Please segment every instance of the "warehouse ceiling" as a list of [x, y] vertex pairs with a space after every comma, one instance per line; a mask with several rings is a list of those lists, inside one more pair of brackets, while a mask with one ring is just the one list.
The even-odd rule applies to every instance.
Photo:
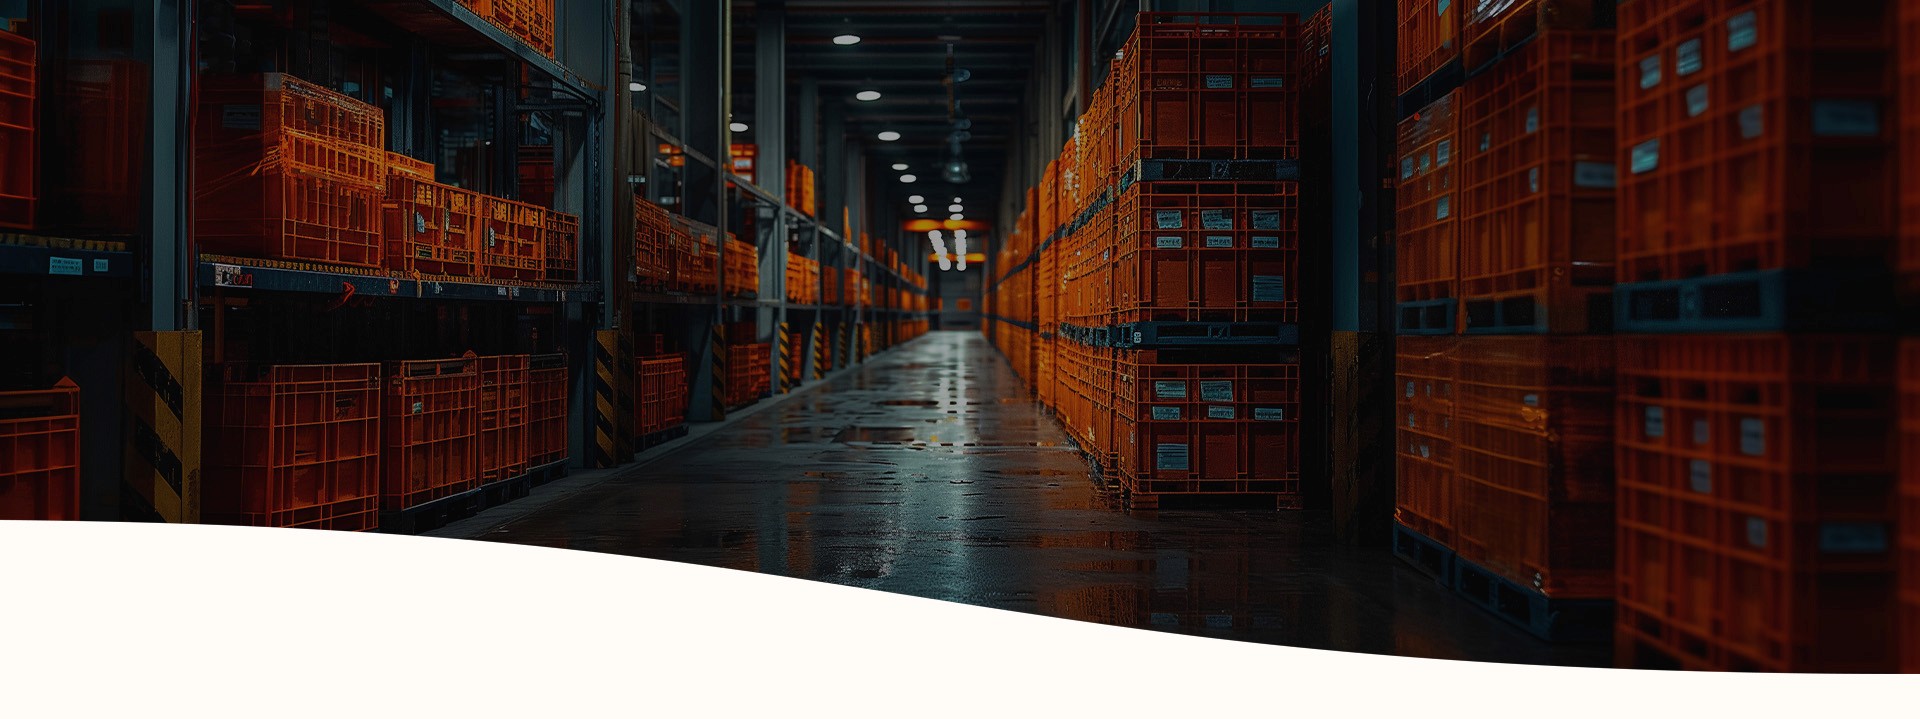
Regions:
[[[880, 194], [912, 217], [905, 198], [916, 193], [927, 196], [928, 216], [945, 217], [952, 197], [963, 197], [969, 219], [987, 220], [999, 193], [1010, 135], [1017, 130], [1025, 90], [1054, 0], [787, 0], [787, 65], [791, 89], [805, 76], [818, 80], [823, 113], [841, 112], [847, 120], [847, 133], [868, 146]], [[735, 117], [751, 116], [752, 63], [748, 60], [756, 28], [753, 3], [743, 0], [735, 4], [736, 79]], [[955, 132], [962, 132], [961, 153], [971, 180], [956, 186], [945, 178]], [[950, 47], [954, 68], [965, 70], [971, 77], [952, 86], [959, 113], [951, 115], [947, 79]], [[854, 99], [862, 90], [877, 90], [882, 98], [868, 103]], [[861, 40], [853, 45], [835, 44], [835, 36], [856, 34]], [[876, 138], [883, 131], [899, 132], [900, 140], [884, 143]], [[903, 172], [917, 176], [913, 185], [898, 181]], [[910, 166], [899, 173], [890, 168], [896, 162]]]

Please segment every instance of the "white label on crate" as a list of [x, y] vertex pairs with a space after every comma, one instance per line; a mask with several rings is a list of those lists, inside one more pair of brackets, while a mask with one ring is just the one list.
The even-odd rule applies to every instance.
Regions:
[[1665, 432], [1665, 426], [1664, 408], [1656, 406], [1650, 406], [1644, 409], [1644, 436], [1651, 438], [1663, 437]]
[[1234, 624], [1232, 615], [1226, 615], [1210, 614], [1202, 618], [1207, 629], [1232, 629]]
[[1284, 81], [1284, 77], [1254, 77], [1250, 79], [1250, 87], [1254, 89], [1280, 89], [1285, 87]]
[[1187, 397], [1186, 385], [1184, 381], [1156, 381], [1154, 385], [1156, 398], [1166, 399], [1170, 398], [1183, 399]]
[[1420, 157], [1420, 165], [1419, 170], [1422, 175], [1429, 173], [1433, 168], [1432, 155], [1423, 152]]
[[486, 234], [486, 246], [490, 248], [495, 247], [496, 243], [496, 234], [494, 228], [488, 227]]
[[1284, 276], [1275, 276], [1257, 275], [1253, 277], [1251, 302], [1284, 302], [1286, 297]]
[[1184, 471], [1189, 469], [1189, 447], [1184, 444], [1157, 444], [1155, 453], [1156, 457], [1155, 468], [1162, 470], [1177, 470]]
[[1405, 388], [1405, 398], [1416, 398], [1416, 383], [1412, 381], [1407, 381]]
[[1712, 494], [1712, 465], [1706, 460], [1696, 459], [1689, 462], [1689, 487], [1692, 491], [1703, 494]]
[[1491, 145], [1491, 136], [1490, 132], [1483, 133], [1479, 146], [1480, 152], [1485, 152], [1489, 150]]
[[216, 286], [229, 287], [247, 287], [252, 285], [252, 278], [242, 267], [217, 263], [212, 265]]
[[1812, 103], [1812, 132], [1817, 137], [1875, 137], [1879, 135], [1881, 126], [1879, 108], [1875, 102], [1862, 100], [1823, 100]]
[[1631, 149], [1630, 170], [1633, 174], [1640, 174], [1654, 170], [1659, 166], [1660, 142], [1657, 138], [1638, 144]]
[[420, 414], [424, 412], [424, 402], [416, 400], [410, 406], [411, 414]]
[[1525, 134], [1534, 134], [1539, 130], [1540, 126], [1539, 108], [1537, 106], [1528, 108], [1525, 124]]
[[1764, 456], [1766, 451], [1765, 422], [1758, 418], [1743, 418], [1740, 422], [1739, 433], [1740, 452], [1750, 456]]
[[1727, 30], [1728, 34], [1727, 47], [1729, 52], [1738, 51], [1754, 45], [1757, 41], [1757, 17], [1755, 11], [1749, 11], [1730, 18], [1727, 22]]
[[1522, 396], [1522, 402], [1529, 407], [1538, 407], [1540, 403], [1540, 398], [1538, 394], [1529, 393]]
[[1609, 163], [1591, 162], [1576, 162], [1574, 168], [1574, 183], [1576, 187], [1607, 189], [1616, 188], [1617, 180], [1617, 174], [1615, 166]]
[[1230, 406], [1209, 405], [1207, 411], [1207, 419], [1219, 419], [1232, 420], [1236, 418], [1234, 407]]
[[1762, 136], [1765, 131], [1764, 108], [1760, 105], [1753, 105], [1741, 110], [1738, 117], [1738, 121], [1743, 139], [1752, 139]]
[[1412, 156], [1408, 156], [1402, 159], [1401, 176], [1402, 180], [1411, 179], [1415, 172], [1415, 160]]
[[1155, 241], [1155, 247], [1158, 249], [1179, 249], [1183, 247], [1183, 239], [1179, 236], [1156, 236]]
[[1419, 426], [1417, 418], [1419, 413], [1411, 411], [1406, 414], [1406, 425], [1410, 428], [1418, 428]]
[[97, 273], [104, 273], [109, 271], [110, 260], [106, 259], [95, 259], [92, 263], [92, 270]]
[[1233, 248], [1233, 239], [1231, 236], [1209, 235], [1204, 238], [1204, 246], [1208, 248]]
[[84, 275], [84, 263], [79, 259], [59, 257], [48, 257], [48, 275]]
[[1435, 219], [1447, 219], [1450, 215], [1450, 196], [1442, 196], [1436, 199], [1435, 214]]
[[1435, 162], [1437, 166], [1443, 167], [1450, 163], [1451, 155], [1451, 140], [1447, 139], [1443, 139], [1436, 144], [1435, 153], [1436, 157]]
[[1689, 117], [1698, 117], [1710, 108], [1710, 90], [1708, 85], [1702, 84], [1688, 89], [1685, 94], [1687, 113]]
[[1203, 210], [1201, 214], [1202, 224], [1202, 229], [1211, 230], [1230, 230], [1234, 228], [1233, 220], [1231, 211], [1225, 210]]
[[1233, 89], [1234, 86], [1233, 77], [1229, 75], [1210, 74], [1205, 76], [1205, 84], [1207, 89]]
[[1422, 459], [1431, 459], [1431, 446], [1425, 443], [1420, 443], [1418, 446], [1418, 453]]
[[1710, 425], [1709, 421], [1703, 418], [1698, 418], [1693, 421], [1692, 426], [1692, 441], [1697, 445], [1705, 445], [1709, 443], [1710, 439]]
[[1178, 210], [1155, 210], [1155, 224], [1158, 229], [1184, 229], [1184, 213]]
[[1150, 410], [1151, 419], [1158, 421], [1177, 421], [1181, 419], [1181, 411], [1180, 407], [1174, 406], [1152, 406]]
[[414, 233], [425, 233], [427, 230], [427, 221], [423, 214], [416, 211], [414, 219]]
[[1200, 384], [1202, 401], [1211, 402], [1233, 402], [1233, 381], [1202, 381]]
[[1284, 408], [1255, 408], [1254, 413], [1254, 419], [1260, 421], [1284, 421], [1285, 417]]
[[1276, 236], [1254, 236], [1251, 240], [1251, 247], [1257, 249], [1279, 249], [1279, 238]]
[[1443, 15], [1450, 6], [1452, 0], [1439, 0], [1436, 4], [1436, 15]]
[[1676, 49], [1676, 63], [1675, 70], [1677, 76], [1689, 75], [1699, 71], [1703, 68], [1702, 55], [1703, 40], [1696, 38], [1682, 43]]
[[1530, 193], [1538, 193], [1540, 190], [1540, 181], [1539, 183], [1540, 167], [1530, 168], [1528, 175], [1529, 187]]
[[1768, 532], [1765, 520], [1755, 517], [1749, 517], [1746, 521], [1746, 533], [1749, 544], [1757, 548], [1765, 548], [1768, 540]]
[[1250, 213], [1251, 230], [1281, 230], [1281, 213], [1276, 210], [1255, 210]]
[[1661, 58], [1658, 54], [1643, 59], [1639, 64], [1641, 70], [1639, 85], [1641, 89], [1647, 89], [1657, 86], [1661, 80]]
[[1180, 626], [1178, 614], [1161, 612], [1155, 612], [1150, 614], [1150, 624], [1153, 626]]
[[262, 107], [258, 105], [227, 105], [222, 108], [221, 122], [223, 128], [241, 130], [260, 130], [262, 126]]
[[1824, 553], [1843, 554], [1876, 554], [1886, 552], [1889, 547], [1886, 527], [1881, 524], [1858, 522], [1825, 522], [1820, 525], [1820, 551]]

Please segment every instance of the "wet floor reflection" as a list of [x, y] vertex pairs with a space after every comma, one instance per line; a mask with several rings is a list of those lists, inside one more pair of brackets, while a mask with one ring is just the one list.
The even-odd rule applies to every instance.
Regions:
[[1098, 491], [1061, 431], [1030, 401], [1008, 368], [976, 333], [935, 333], [809, 395], [766, 409], [673, 454], [485, 533], [483, 539], [648, 557], [768, 573], [1091, 622], [1295, 646], [1470, 660], [1599, 665], [1609, 661], [1605, 646], [1549, 646], [1469, 606], [1380, 551], [1335, 547], [1324, 514], [1251, 511], [1127, 513]]

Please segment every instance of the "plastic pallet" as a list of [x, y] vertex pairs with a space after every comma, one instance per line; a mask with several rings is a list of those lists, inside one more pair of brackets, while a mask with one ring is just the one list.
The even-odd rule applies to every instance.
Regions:
[[1456, 332], [1458, 322], [1457, 313], [1458, 304], [1456, 300], [1449, 298], [1399, 303], [1396, 307], [1396, 333], [1402, 335], [1448, 335]]
[[1765, 270], [1680, 279], [1619, 284], [1613, 292], [1618, 331], [1629, 333], [1696, 333], [1802, 331], [1874, 331], [1894, 328], [1899, 316], [1889, 275], [1881, 267], [1851, 271]]
[[1441, 586], [1451, 588], [1454, 577], [1454, 564], [1458, 556], [1444, 545], [1395, 521], [1393, 528], [1393, 554], [1428, 576]]
[[1597, 643], [1610, 641], [1613, 636], [1613, 601], [1596, 599], [1553, 599], [1535, 590], [1512, 582], [1471, 562], [1457, 557], [1453, 561], [1453, 590], [1476, 605], [1544, 640], [1573, 643]]
[[1123, 349], [1190, 346], [1294, 346], [1299, 344], [1299, 326], [1291, 323], [1262, 322], [1148, 322], [1125, 324], [1115, 327], [1111, 346]]

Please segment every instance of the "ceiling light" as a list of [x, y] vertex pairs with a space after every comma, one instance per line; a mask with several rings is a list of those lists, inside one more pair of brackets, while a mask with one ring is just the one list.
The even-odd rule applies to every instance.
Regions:
[[963, 202], [962, 198], [956, 196], [956, 197], [953, 198], [952, 202], [957, 204]]
[[929, 238], [936, 242], [942, 240], [943, 236], [940, 230], [937, 229], [929, 231]]
[[864, 90], [859, 92], [854, 96], [857, 100], [865, 102], [871, 102], [879, 99], [883, 96], [878, 90]]
[[954, 204], [949, 206], [948, 210], [955, 213], [962, 212], [965, 208], [959, 204]]
[[891, 165], [891, 169], [898, 171], [903, 171], [909, 169], [909, 165], [905, 163], [895, 163]]
[[956, 221], [960, 221], [965, 219], [964, 214], [959, 213], [955, 213], [950, 216], [950, 220]]
[[905, 174], [900, 177], [900, 182], [910, 184], [917, 181], [917, 176], [910, 174]]
[[901, 134], [897, 131], [881, 131], [877, 136], [879, 140], [889, 142], [896, 141], [901, 138]]
[[907, 202], [914, 204], [920, 204], [925, 202], [924, 197], [916, 194], [909, 197]]
[[857, 35], [849, 33], [836, 36], [832, 40], [836, 45], [849, 46], [859, 43], [862, 39]]
[[961, 240], [965, 240], [968, 236], [967, 229], [955, 229], [955, 235], [956, 239]]
[[918, 204], [913, 207], [914, 212], [919, 213], [925, 213], [929, 211], [929, 206], [922, 204]]
[[734, 122], [729, 125], [730, 131], [737, 133], [743, 133], [748, 131], [749, 127], [747, 124], [739, 122]]
[[635, 92], [642, 92], [646, 91], [647, 87], [643, 82], [634, 81], [629, 84], [630, 91]]

